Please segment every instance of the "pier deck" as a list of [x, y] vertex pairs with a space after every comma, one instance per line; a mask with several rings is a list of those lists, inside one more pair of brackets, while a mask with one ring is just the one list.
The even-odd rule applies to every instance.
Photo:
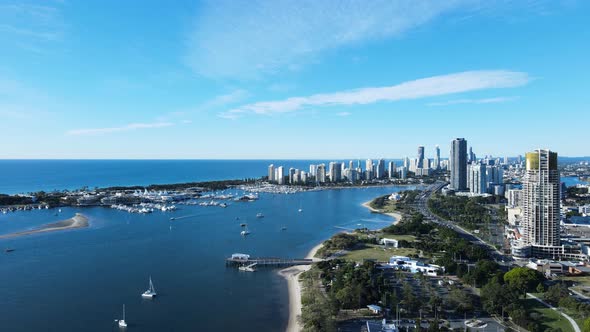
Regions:
[[260, 267], [264, 266], [271, 267], [284, 267], [296, 265], [308, 265], [313, 263], [313, 259], [295, 259], [273, 258], [259, 258], [237, 259], [231, 257], [226, 259], [226, 265], [231, 266], [235, 266], [255, 264]]

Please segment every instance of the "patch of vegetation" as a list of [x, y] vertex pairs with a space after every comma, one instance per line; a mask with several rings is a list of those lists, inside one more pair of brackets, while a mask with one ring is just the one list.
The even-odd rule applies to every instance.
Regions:
[[316, 255], [319, 257], [325, 258], [330, 256], [342, 250], [350, 250], [355, 248], [358, 249], [363, 248], [366, 240], [362, 239], [356, 234], [339, 233], [324, 242], [322, 247], [318, 250]]

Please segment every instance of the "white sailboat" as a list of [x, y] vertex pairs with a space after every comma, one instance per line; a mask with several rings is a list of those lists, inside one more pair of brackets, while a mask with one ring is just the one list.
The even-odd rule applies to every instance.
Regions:
[[142, 298], [152, 299], [152, 298], [156, 296], [157, 293], [156, 292], [150, 275], [149, 282], [149, 289], [142, 293]]
[[123, 304], [123, 317], [122, 319], [118, 321], [118, 326], [121, 328], [126, 328], [127, 326], [127, 324], [125, 320], [125, 304]]

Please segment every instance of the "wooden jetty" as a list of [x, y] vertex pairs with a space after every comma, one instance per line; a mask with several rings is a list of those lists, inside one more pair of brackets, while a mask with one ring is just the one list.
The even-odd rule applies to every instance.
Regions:
[[296, 259], [274, 258], [270, 257], [264, 258], [251, 258], [250, 255], [244, 254], [233, 254], [232, 256], [226, 259], [226, 266], [238, 266], [254, 264], [258, 267], [284, 267], [296, 265], [308, 265], [313, 263], [313, 259]]

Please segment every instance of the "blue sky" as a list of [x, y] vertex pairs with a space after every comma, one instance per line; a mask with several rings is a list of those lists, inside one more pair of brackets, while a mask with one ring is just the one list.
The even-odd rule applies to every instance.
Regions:
[[512, 156], [545, 146], [565, 156], [590, 156], [588, 143], [590, 55], [589, 1], [489, 1], [463, 0], [441, 1], [247, 1], [243, 0], [198, 2], [170, 1], [0, 1], [0, 131], [2, 135], [0, 158], [196, 158], [224, 159], [365, 158], [415, 156], [417, 145], [424, 145], [430, 157], [437, 143], [446, 157], [452, 137], [465, 137], [478, 155]]

